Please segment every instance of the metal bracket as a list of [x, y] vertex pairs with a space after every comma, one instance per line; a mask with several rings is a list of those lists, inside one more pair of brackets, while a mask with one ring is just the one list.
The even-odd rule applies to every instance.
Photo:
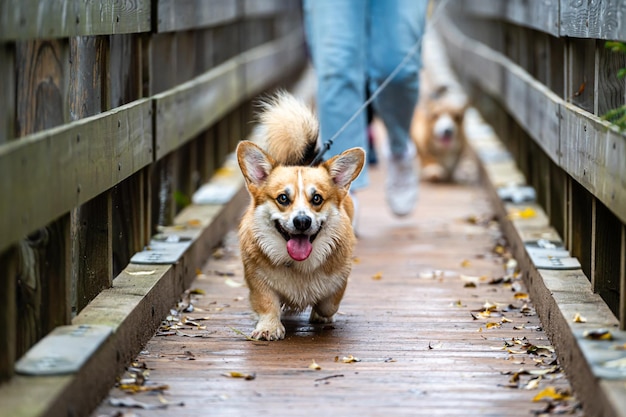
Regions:
[[502, 187], [498, 188], [497, 192], [500, 199], [504, 201], [511, 202], [515, 204], [525, 203], [530, 202], [536, 202], [536, 193], [534, 188], [530, 186], [520, 185], [509, 185]]
[[77, 372], [90, 357], [104, 342], [113, 331], [109, 326], [97, 325], [72, 325], [58, 327], [32, 347], [23, 357], [18, 360], [15, 366], [16, 373], [37, 376], [70, 374]]
[[129, 261], [135, 264], [176, 264], [192, 243], [192, 238], [172, 234], [170, 235], [157, 235], [152, 238], [149, 245], [142, 251], [134, 254]]
[[592, 340], [585, 338], [584, 331], [575, 331], [575, 335], [589, 364], [590, 364], [594, 375], [600, 378], [612, 380], [626, 380], [626, 351], [619, 349], [615, 349], [623, 346], [626, 341], [626, 332], [611, 328], [610, 332], [612, 336], [610, 340]]
[[563, 245], [561, 241], [550, 241], [543, 239], [525, 242], [525, 247], [528, 254], [534, 264], [538, 269], [561, 270], [571, 270], [580, 269], [581, 265], [577, 258], [571, 257], [570, 253]]

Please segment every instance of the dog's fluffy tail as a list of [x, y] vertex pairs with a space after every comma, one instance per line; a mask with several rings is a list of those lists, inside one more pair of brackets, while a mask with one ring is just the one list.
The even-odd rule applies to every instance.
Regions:
[[279, 163], [283, 165], [310, 165], [320, 149], [319, 136], [319, 124], [311, 109], [302, 101], [285, 91], [280, 91], [268, 99], [262, 101], [260, 105], [262, 109], [258, 117], [260, 123], [256, 135], [257, 143]]

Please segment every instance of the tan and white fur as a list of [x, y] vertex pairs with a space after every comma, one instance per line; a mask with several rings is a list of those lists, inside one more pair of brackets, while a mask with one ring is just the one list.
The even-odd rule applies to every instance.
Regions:
[[251, 337], [257, 339], [276, 340], [285, 338], [285, 328], [281, 321], [281, 313], [284, 308], [298, 312], [312, 306], [309, 321], [321, 323], [332, 322], [342, 300], [352, 265], [352, 254], [356, 239], [352, 228], [353, 206], [349, 193], [350, 184], [359, 174], [364, 164], [365, 152], [360, 148], [350, 149], [316, 166], [308, 166], [318, 150], [318, 121], [306, 105], [287, 93], [282, 92], [264, 103], [257, 134], [260, 138], [259, 142], [241, 141], [237, 148], [237, 157], [251, 200], [239, 226], [240, 246], [245, 278], [250, 294], [251, 307], [258, 316], [258, 321]]
[[442, 42], [435, 30], [429, 27], [423, 39], [423, 56], [424, 64], [420, 76], [420, 93], [419, 100], [415, 109], [411, 126], [411, 135], [418, 151], [422, 169], [422, 178], [432, 181], [452, 181], [467, 144], [463, 126], [464, 115], [468, 105], [468, 99], [452, 71], [446, 55]]

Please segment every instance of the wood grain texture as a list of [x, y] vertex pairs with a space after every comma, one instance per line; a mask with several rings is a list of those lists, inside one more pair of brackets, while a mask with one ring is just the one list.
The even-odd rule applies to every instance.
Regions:
[[226, 0], [157, 0], [157, 32], [161, 33], [166, 32], [205, 28], [220, 25], [224, 25], [230, 23], [239, 17], [241, 13], [238, 6], [238, 2]]
[[12, 198], [0, 201], [0, 212], [4, 213], [0, 225], [0, 250], [32, 231], [110, 188], [148, 164], [152, 161], [152, 108], [150, 100], [140, 100], [128, 105], [62, 126], [32, 135], [0, 147], [0, 189]]
[[0, 88], [3, 92], [0, 98], [0, 146], [4, 143], [9, 141], [15, 138], [15, 114], [16, 116], [15, 101], [15, 48], [9, 45], [0, 43]]
[[563, 118], [560, 129], [561, 153], [559, 165], [577, 181], [579, 182], [624, 222], [626, 221], [626, 165], [622, 162], [626, 161], [626, 137], [613, 129], [611, 129], [609, 124], [570, 104], [563, 104], [561, 108], [561, 114]]
[[151, 27], [151, 0], [93, 0], [83, 1], [69, 0], [49, 1], [27, 0], [5, 0], [0, 3], [0, 40], [50, 39], [77, 36], [85, 36], [145, 32], [149, 31]]
[[197, 135], [222, 117], [236, 106], [241, 99], [241, 91], [238, 60], [231, 60], [190, 81], [153, 97], [156, 103], [156, 158], [159, 159]]
[[560, 36], [617, 40], [626, 40], [626, 4], [620, 1], [600, 1], [596, 2], [580, 1], [568, 1], [560, 0], [560, 17], [561, 23], [559, 33]]

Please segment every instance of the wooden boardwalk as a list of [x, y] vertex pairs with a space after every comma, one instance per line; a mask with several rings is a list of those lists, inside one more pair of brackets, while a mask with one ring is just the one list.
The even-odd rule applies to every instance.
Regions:
[[[422, 184], [419, 206], [412, 216], [397, 220], [389, 213], [383, 198], [384, 165], [371, 170], [372, 185], [359, 195], [359, 237], [353, 271], [344, 301], [334, 325], [309, 325], [304, 314], [286, 318], [287, 338], [280, 342], [248, 341], [243, 335], [251, 332], [255, 323], [248, 305], [235, 232], [230, 233], [202, 270], [192, 287], [194, 293], [182, 300], [193, 299], [194, 311], [172, 315], [168, 323], [145, 347], [134, 366], [149, 368], [149, 376], [142, 389], [158, 386], [165, 389], [131, 395], [116, 387], [92, 416], [136, 415], [141, 416], [233, 416], [256, 415], [289, 416], [387, 416], [404, 415], [525, 416], [550, 408], [549, 402], [561, 412], [576, 404], [576, 399], [532, 401], [534, 397], [551, 385], [559, 392], [569, 392], [569, 383], [556, 363], [554, 354], [520, 279], [506, 274], [507, 258], [484, 190], [475, 182], [452, 185]], [[131, 399], [154, 409], [124, 409], [111, 404]], [[175, 326], [183, 318], [191, 322]]]

